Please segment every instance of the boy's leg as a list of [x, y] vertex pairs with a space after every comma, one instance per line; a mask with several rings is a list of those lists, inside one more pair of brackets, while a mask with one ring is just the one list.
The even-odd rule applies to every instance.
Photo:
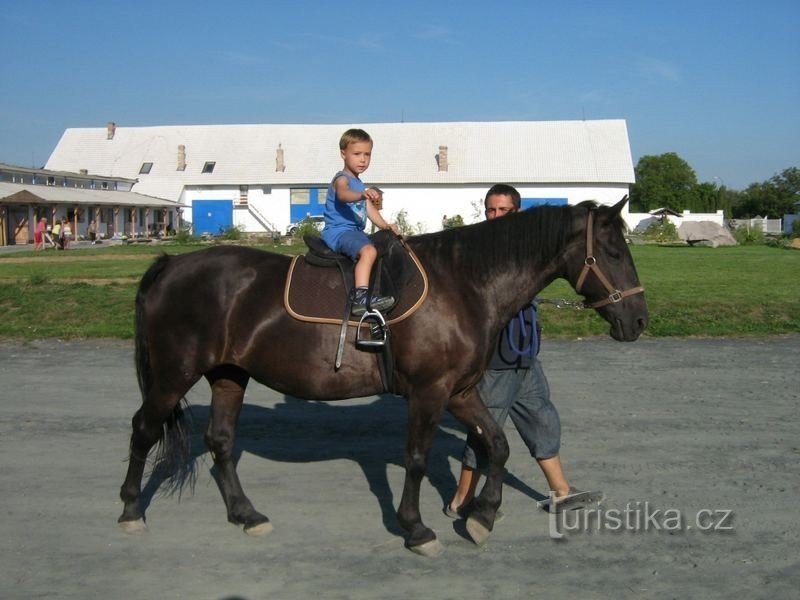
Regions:
[[355, 287], [368, 287], [371, 273], [377, 256], [377, 252], [373, 244], [367, 244], [360, 249], [355, 268]]
[[366, 310], [368, 299], [372, 309], [380, 311], [389, 310], [395, 303], [395, 299], [391, 296], [382, 296], [375, 294], [369, 300], [367, 295], [372, 268], [377, 258], [377, 251], [367, 235], [362, 231], [351, 231], [339, 236], [336, 251], [349, 256], [356, 262], [354, 275], [355, 285], [353, 292], [353, 302], [352, 315], [361, 316]]

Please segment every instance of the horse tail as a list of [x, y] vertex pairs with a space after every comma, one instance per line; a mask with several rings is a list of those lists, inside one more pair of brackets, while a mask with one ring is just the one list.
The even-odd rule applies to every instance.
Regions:
[[139, 285], [135, 301], [135, 360], [137, 379], [143, 400], [152, 386], [152, 376], [149, 347], [147, 337], [145, 332], [146, 326], [145, 301], [147, 294], [161, 273], [165, 270], [170, 259], [168, 255], [162, 253], [144, 274]]
[[[158, 441], [151, 476], [166, 482], [165, 494], [178, 492], [179, 496], [186, 484], [193, 490], [196, 479], [195, 463], [191, 456], [190, 436], [192, 428], [188, 402], [184, 396], [175, 406], [163, 426], [161, 436]], [[145, 301], [149, 291], [171, 261], [167, 254], [161, 254], [142, 277], [135, 300], [135, 361], [137, 378], [143, 402], [146, 402], [153, 380], [149, 343], [146, 333], [146, 318]]]

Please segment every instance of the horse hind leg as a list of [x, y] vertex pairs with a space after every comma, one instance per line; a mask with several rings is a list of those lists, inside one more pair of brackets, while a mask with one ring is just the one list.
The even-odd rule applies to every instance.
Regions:
[[249, 377], [247, 373], [236, 367], [224, 366], [216, 369], [207, 375], [212, 391], [211, 409], [205, 439], [212, 456], [217, 472], [215, 476], [226, 506], [228, 522], [243, 526], [245, 533], [252, 535], [267, 535], [274, 528], [268, 518], [256, 510], [245, 494], [236, 471], [236, 465], [233, 458], [236, 428], [243, 403], [244, 393]]
[[151, 395], [143, 403], [132, 419], [132, 433], [130, 442], [129, 461], [126, 477], [120, 489], [120, 497], [124, 505], [122, 515], [117, 519], [122, 529], [129, 533], [136, 533], [146, 529], [144, 513], [140, 505], [141, 486], [148, 454], [154, 445], [161, 441], [164, 445], [163, 453], [175, 462], [186, 462], [188, 449], [187, 430], [185, 426], [183, 410], [180, 406], [181, 394], [169, 397], [157, 398]]

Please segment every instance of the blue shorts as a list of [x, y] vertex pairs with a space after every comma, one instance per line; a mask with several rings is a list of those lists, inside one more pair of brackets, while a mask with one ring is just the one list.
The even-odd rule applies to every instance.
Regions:
[[[561, 427], [558, 412], [550, 400], [550, 389], [539, 359], [533, 359], [530, 369], [508, 370], [487, 370], [477, 388], [481, 398], [495, 421], [502, 429], [509, 416], [531, 454], [535, 459], [546, 459], [558, 455], [560, 448]], [[487, 464], [486, 450], [480, 440], [470, 431], [462, 457], [462, 464], [472, 468], [485, 468]]]
[[[363, 230], [349, 230], [336, 237], [333, 245], [329, 244], [334, 251], [344, 254], [350, 257], [353, 261], [357, 261], [362, 248], [367, 245], [372, 245], [372, 242]], [[323, 240], [328, 244], [328, 239]]]

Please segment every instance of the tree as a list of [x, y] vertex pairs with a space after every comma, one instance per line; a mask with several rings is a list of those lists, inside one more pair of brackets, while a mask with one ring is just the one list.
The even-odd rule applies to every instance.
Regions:
[[795, 203], [800, 202], [800, 169], [794, 167], [786, 169], [779, 175], [775, 175], [768, 181], [752, 184], [743, 192], [739, 201], [733, 208], [734, 217], [743, 218], [758, 216], [773, 218], [781, 218], [786, 214], [795, 213]]
[[673, 152], [657, 155], [648, 155], [641, 157], [635, 170], [636, 182], [631, 188], [631, 207], [633, 211], [648, 212], [656, 208], [664, 207], [679, 211], [689, 207], [693, 200], [692, 193], [697, 183], [696, 174], [686, 161]]

